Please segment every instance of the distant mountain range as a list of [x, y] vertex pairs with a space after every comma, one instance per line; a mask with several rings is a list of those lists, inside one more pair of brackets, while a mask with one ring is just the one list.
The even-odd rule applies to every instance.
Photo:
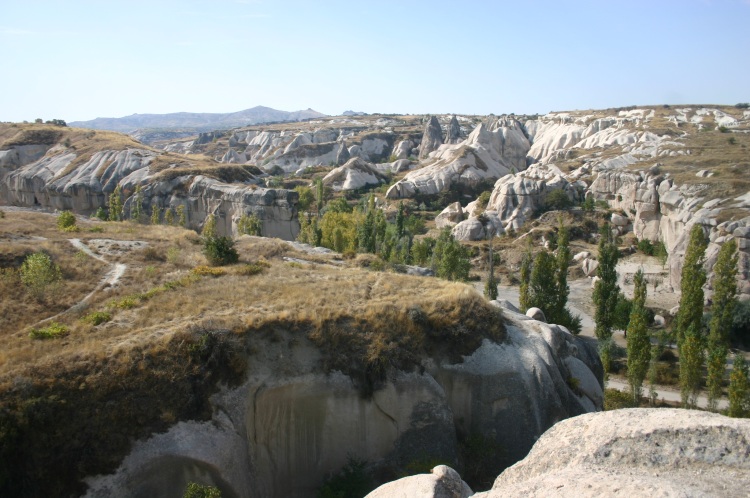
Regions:
[[283, 111], [261, 106], [257, 106], [252, 108], [232, 113], [194, 113], [184, 112], [164, 114], [136, 114], [119, 118], [98, 118], [87, 121], [69, 122], [69, 126], [84, 128], [108, 130], [126, 133], [130, 133], [140, 129], [173, 129], [203, 131], [234, 128], [244, 126], [271, 122], [298, 121], [314, 118], [325, 117], [326, 115], [310, 109], [291, 112]]

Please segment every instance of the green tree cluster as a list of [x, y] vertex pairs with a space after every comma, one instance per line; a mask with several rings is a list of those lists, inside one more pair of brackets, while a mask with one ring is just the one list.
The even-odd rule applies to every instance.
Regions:
[[245, 235], [262, 236], [262, 230], [263, 224], [261, 219], [256, 214], [252, 213], [253, 214], [243, 214], [238, 221], [237, 228], [238, 234]]
[[748, 377], [748, 367], [744, 357], [741, 353], [737, 353], [734, 358], [732, 371], [730, 375], [730, 380], [728, 393], [729, 403], [728, 415], [731, 417], [746, 417], [750, 416], [750, 381]]
[[43, 300], [48, 294], [56, 289], [62, 280], [62, 273], [60, 267], [52, 261], [49, 255], [42, 252], [36, 252], [26, 257], [20, 268], [20, 278], [21, 282], [26, 288], [30, 294], [38, 300]]

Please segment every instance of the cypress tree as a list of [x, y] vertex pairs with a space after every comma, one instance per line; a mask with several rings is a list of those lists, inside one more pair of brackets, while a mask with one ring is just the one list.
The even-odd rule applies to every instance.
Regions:
[[730, 375], [730, 380], [728, 393], [729, 401], [729, 406], [728, 415], [731, 417], [748, 417], [750, 409], [750, 383], [748, 377], [748, 369], [744, 357], [741, 353], [737, 353], [734, 359], [732, 371]]
[[597, 271], [599, 279], [595, 285], [592, 298], [595, 305], [595, 334], [599, 342], [599, 349], [604, 371], [605, 380], [611, 365], [612, 343], [612, 331], [615, 318], [615, 310], [617, 305], [619, 290], [617, 283], [616, 265], [619, 258], [619, 252], [614, 241], [609, 224], [605, 223], [600, 231], [600, 238], [598, 250], [598, 259], [599, 265]]
[[563, 222], [562, 216], [560, 217], [557, 238], [556, 269], [555, 278], [555, 302], [551, 313], [550, 322], [563, 325], [568, 327], [570, 315], [566, 308], [569, 294], [569, 287], [567, 283], [567, 276], [571, 256], [569, 246], [569, 233]]
[[634, 297], [627, 330], [627, 351], [628, 379], [634, 400], [637, 404], [642, 394], [642, 385], [649, 367], [651, 356], [651, 345], [647, 325], [645, 306], [647, 291], [647, 285], [641, 269], [634, 276]]
[[676, 318], [677, 324], [676, 333], [679, 352], [680, 383], [683, 406], [694, 406], [700, 381], [700, 372], [704, 355], [704, 348], [702, 330], [702, 322], [704, 303], [704, 297], [703, 286], [706, 281], [706, 274], [703, 267], [705, 251], [707, 244], [702, 227], [696, 224], [691, 228], [688, 246], [686, 250], [681, 277], [681, 295], [678, 314]]
[[520, 280], [521, 280], [519, 292], [519, 300], [520, 312], [525, 313], [531, 306], [530, 285], [531, 277], [532, 263], [533, 257], [531, 251], [531, 246], [529, 245], [525, 254], [522, 260], [520, 271]]
[[714, 268], [712, 316], [709, 326], [708, 347], [707, 381], [709, 409], [716, 410], [717, 402], [721, 395], [721, 389], [724, 376], [726, 360], [728, 352], [728, 339], [733, 320], [734, 312], [737, 302], [737, 285], [736, 281], [738, 257], [736, 240], [730, 240], [722, 245]]

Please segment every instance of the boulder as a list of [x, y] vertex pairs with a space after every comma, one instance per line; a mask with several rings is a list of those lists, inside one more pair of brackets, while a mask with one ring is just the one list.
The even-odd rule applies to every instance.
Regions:
[[451, 232], [455, 239], [459, 241], [466, 241], [481, 240], [486, 238], [484, 225], [476, 218], [472, 218], [460, 222], [454, 226]]
[[573, 260], [576, 262], [580, 262], [586, 259], [591, 257], [591, 253], [588, 251], [582, 251], [573, 256]]
[[586, 276], [591, 276], [595, 275], [599, 265], [598, 261], [591, 259], [585, 259], [582, 264], [582, 270]]
[[549, 496], [566, 497], [663, 496], [668, 497], [707, 496], [744, 497], [750, 484], [750, 454], [747, 450], [747, 442], [750, 438], [750, 420], [734, 419], [708, 412], [679, 409], [623, 409], [587, 414], [560, 422], [542, 436], [525, 459], [500, 474], [490, 491], [475, 494], [475, 498], [499, 498], [509, 496]]
[[447, 227], [452, 227], [463, 220], [464, 215], [460, 202], [455, 202], [449, 205], [435, 218], [436, 227], [440, 229]]
[[625, 216], [616, 213], [612, 213], [611, 218], [611, 222], [614, 226], [619, 227], [624, 227], [630, 224], [630, 223], [629, 219]]
[[346, 144], [343, 140], [339, 145], [338, 150], [336, 157], [336, 164], [340, 166], [345, 164], [351, 157], [348, 148], [347, 149]]
[[377, 185], [386, 180], [386, 176], [382, 173], [373, 165], [357, 157], [351, 159], [344, 165], [334, 169], [327, 174], [323, 179], [323, 184], [329, 186], [338, 191], [343, 190], [351, 190], [360, 189], [372, 185]]
[[407, 477], [385, 484], [368, 494], [365, 498], [467, 498], [473, 495], [471, 488], [463, 481], [458, 473], [450, 467], [444, 465], [440, 465], [432, 469], [431, 474], [420, 474]]
[[546, 323], [546, 318], [543, 311], [540, 309], [536, 307], [531, 307], [526, 311], [526, 315], [534, 320], [540, 321]]
[[424, 159], [432, 152], [436, 150], [439, 146], [443, 144], [443, 136], [441, 127], [439, 121], [435, 116], [431, 116], [427, 123], [426, 123], [419, 149], [419, 159]]
[[397, 159], [408, 159], [414, 146], [414, 142], [410, 140], [402, 140], [394, 147], [393, 154]]
[[656, 314], [658, 315], [654, 315], [653, 322], [653, 326], [656, 328], [663, 328], [666, 326], [666, 322], [665, 318], [661, 315]]

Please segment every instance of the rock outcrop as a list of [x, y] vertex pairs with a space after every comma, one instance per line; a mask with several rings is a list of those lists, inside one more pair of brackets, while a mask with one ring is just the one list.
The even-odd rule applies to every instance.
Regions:
[[496, 498], [512, 496], [603, 497], [616, 496], [663, 496], [667, 497], [706, 496], [745, 497], [750, 486], [750, 422], [707, 412], [676, 409], [625, 409], [583, 415], [560, 422], [542, 436], [526, 458], [501, 474], [490, 491], [473, 495], [478, 498]]
[[419, 159], [424, 159], [432, 152], [438, 149], [439, 146], [443, 144], [443, 136], [441, 127], [437, 117], [431, 116], [425, 127], [421, 142], [419, 148]]
[[461, 141], [460, 139], [461, 131], [460, 125], [456, 116], [454, 115], [449, 122], [446, 136], [445, 141], [446, 144], [455, 144]]
[[123, 193], [126, 214], [129, 213], [136, 187], [141, 186], [141, 199], [144, 212], [150, 213], [153, 206], [157, 206], [162, 210], [184, 206], [187, 228], [199, 229], [209, 213], [216, 216], [217, 232], [222, 235], [236, 233], [236, 223], [243, 214], [256, 214], [263, 224], [263, 235], [293, 240], [300, 229], [296, 214], [297, 192], [285, 190], [265, 189], [249, 184], [228, 184], [204, 176], [192, 174], [161, 176], [150, 169], [160, 153], [146, 149], [108, 150], [97, 152], [88, 158], [81, 158], [72, 150], [56, 145], [42, 155], [43, 148], [18, 151], [14, 148], [1, 155], [12, 168], [0, 168], [0, 198], [7, 204], [62, 210], [68, 210], [87, 215], [108, 204], [108, 197], [118, 185]]
[[351, 159], [344, 165], [334, 169], [327, 174], [322, 180], [324, 184], [331, 187], [335, 190], [354, 190], [364, 188], [368, 186], [375, 186], [386, 181], [386, 176], [373, 165], [357, 157]]
[[444, 145], [430, 155], [431, 161], [426, 162], [424, 166], [409, 173], [401, 180], [392, 186], [386, 194], [388, 198], [400, 198], [413, 197], [416, 193], [425, 194], [436, 194], [449, 189], [456, 184], [475, 186], [484, 181], [494, 181], [514, 171], [523, 171], [526, 167], [526, 156], [530, 145], [519, 122], [511, 118], [500, 118], [490, 126], [483, 124], [478, 125], [465, 141], [452, 145]]
[[[375, 464], [383, 461], [404, 463], [429, 455], [454, 463], [458, 454], [457, 434], [485, 434], [504, 448], [504, 462], [496, 462], [499, 468], [522, 458], [545, 430], [564, 418], [601, 408], [601, 368], [595, 348], [559, 327], [531, 320], [527, 317], [505, 309], [507, 338], [500, 343], [486, 339], [476, 351], [457, 362], [437, 358], [425, 359], [421, 371], [390, 370], [383, 386], [364, 398], [354, 380], [339, 372], [323, 373], [320, 368], [320, 352], [304, 336], [292, 338], [277, 330], [278, 340], [269, 341], [256, 334], [249, 345], [255, 352], [242, 386], [224, 390], [213, 397], [213, 420], [180, 424], [137, 444], [115, 474], [88, 478], [88, 497], [155, 496], [166, 489], [184, 489], [185, 481], [196, 478], [219, 487], [226, 496], [251, 497], [311, 496], [327, 474], [341, 468], [351, 455]], [[418, 478], [416, 485], [438, 490], [443, 485], [465, 497], [468, 492], [449, 468], [439, 468], [426, 479]], [[593, 386], [588, 393], [572, 390], [570, 377], [579, 378], [578, 385]]]
[[431, 474], [422, 474], [406, 477], [386, 484], [369, 493], [365, 498], [395, 498], [399, 497], [410, 498], [467, 498], [473, 495], [471, 488], [465, 483], [454, 469], [444, 465], [439, 465], [431, 470]]

